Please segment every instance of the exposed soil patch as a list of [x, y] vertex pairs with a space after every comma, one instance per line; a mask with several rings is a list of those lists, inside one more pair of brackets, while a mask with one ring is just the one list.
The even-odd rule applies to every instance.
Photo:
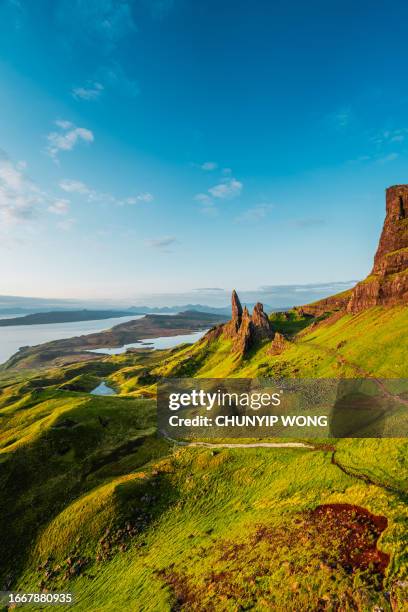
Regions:
[[329, 535], [331, 531], [335, 532], [337, 537], [342, 543], [339, 548], [339, 562], [345, 570], [351, 573], [357, 570], [368, 571], [372, 574], [377, 574], [383, 580], [385, 570], [389, 562], [389, 555], [377, 548], [377, 542], [382, 532], [387, 528], [388, 522], [386, 517], [373, 515], [367, 509], [357, 506], [346, 504], [329, 504], [318, 506], [310, 515], [309, 520]]
[[[173, 564], [157, 573], [159, 577], [169, 586], [173, 595], [172, 610], [214, 611], [227, 609], [226, 602], [234, 602], [238, 609], [256, 608], [258, 604], [274, 607], [290, 604], [293, 609], [301, 609], [306, 603], [317, 610], [362, 609], [362, 605], [375, 601], [377, 596], [381, 596], [384, 573], [389, 561], [389, 556], [377, 548], [378, 539], [387, 526], [387, 517], [373, 515], [364, 508], [347, 504], [330, 504], [319, 506], [312, 511], [296, 515], [292, 519], [292, 523], [284, 527], [272, 527], [260, 524], [246, 539], [238, 541], [221, 540], [199, 550], [196, 563], [200, 565], [207, 556], [213, 559], [212, 568], [197, 575], [191, 574], [191, 561], [184, 567], [177, 567]], [[358, 574], [361, 588], [356, 591], [354, 580]], [[282, 600], [282, 593], [287, 594], [288, 602]]]

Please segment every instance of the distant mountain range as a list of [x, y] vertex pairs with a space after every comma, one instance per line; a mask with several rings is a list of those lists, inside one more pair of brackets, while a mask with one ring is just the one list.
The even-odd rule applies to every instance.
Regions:
[[[30, 306], [18, 306], [0, 307], [0, 326], [41, 324], [77, 321], [96, 320], [117, 317], [146, 314], [175, 314], [180, 312], [191, 311], [221, 315], [225, 315], [229, 314], [230, 306], [220, 307], [216, 307], [200, 304], [187, 304], [167, 307], [132, 306], [128, 308], [116, 309], [92, 309], [57, 306], [52, 307], [38, 304]], [[265, 306], [266, 311], [286, 310]], [[253, 308], [254, 304], [246, 304], [248, 308]], [[0, 305], [3, 301], [3, 297], [0, 295]], [[16, 316], [11, 318], [12, 314]]]

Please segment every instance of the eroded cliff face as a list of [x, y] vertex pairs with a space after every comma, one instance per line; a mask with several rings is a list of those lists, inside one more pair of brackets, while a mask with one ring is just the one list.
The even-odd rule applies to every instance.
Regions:
[[408, 185], [398, 185], [386, 189], [386, 216], [371, 274], [363, 281], [357, 284], [352, 291], [351, 297], [346, 308], [348, 312], [355, 313], [376, 305], [387, 305], [408, 304]]

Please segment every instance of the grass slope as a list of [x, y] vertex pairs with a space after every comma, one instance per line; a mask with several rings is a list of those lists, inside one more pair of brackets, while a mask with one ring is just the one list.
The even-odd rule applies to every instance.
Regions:
[[[72, 590], [76, 596], [75, 610], [115, 611], [119, 609], [146, 610], [362, 610], [404, 610], [407, 606], [408, 558], [408, 443], [403, 440], [336, 440], [315, 449], [213, 449], [173, 446], [155, 436], [155, 383], [160, 376], [360, 376], [364, 373], [380, 376], [406, 376], [408, 308], [377, 309], [315, 322], [294, 313], [288, 320], [274, 314], [273, 326], [289, 336], [290, 344], [282, 354], [270, 356], [267, 344], [255, 348], [244, 360], [231, 353], [231, 343], [222, 337], [210, 344], [205, 339], [195, 345], [169, 350], [122, 355], [45, 371], [4, 372], [0, 381], [0, 484], [4, 493], [0, 499], [1, 537], [0, 563], [2, 587], [24, 590]], [[94, 397], [88, 392], [103, 379], [120, 393], [116, 397]]]
[[[356, 315], [346, 314], [329, 319], [315, 320], [301, 318], [297, 321], [281, 322], [272, 318], [272, 322], [276, 329], [289, 335], [291, 341], [287, 349], [279, 355], [271, 356], [268, 352], [270, 347], [269, 342], [255, 348], [243, 359], [231, 353], [231, 341], [220, 337], [209, 344], [205, 339], [193, 346], [176, 351], [151, 373], [163, 376], [230, 377], [282, 376], [295, 377], [354, 377], [371, 375], [394, 378], [408, 376], [408, 343], [406, 339], [406, 331], [408, 327], [408, 307], [383, 308], [376, 307]], [[297, 327], [301, 331], [293, 334]]]

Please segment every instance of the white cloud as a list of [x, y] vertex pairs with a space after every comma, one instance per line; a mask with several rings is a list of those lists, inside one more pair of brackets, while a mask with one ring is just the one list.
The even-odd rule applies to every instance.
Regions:
[[176, 240], [175, 236], [168, 236], [166, 237], [160, 238], [156, 238], [145, 240], [145, 245], [149, 247], [150, 248], [152, 248], [160, 250], [165, 250], [165, 248], [167, 253], [168, 251], [166, 248], [178, 241]]
[[212, 203], [212, 200], [208, 194], [203, 193], [199, 193], [194, 196], [194, 200], [197, 201], [202, 204], [208, 204]]
[[243, 187], [243, 183], [234, 178], [226, 179], [222, 182], [220, 184], [216, 185], [208, 190], [211, 195], [215, 198], [222, 199], [232, 199], [240, 195]]
[[224, 200], [236, 198], [241, 194], [243, 187], [243, 183], [234, 178], [230, 178], [227, 176], [222, 179], [220, 183], [210, 188], [207, 193], [200, 192], [194, 196], [194, 200], [200, 204], [201, 206], [200, 212], [208, 216], [212, 216], [213, 217], [218, 215], [218, 211], [215, 205], [215, 200]]
[[56, 200], [48, 207], [48, 211], [54, 214], [59, 215], [64, 215], [68, 214], [69, 210], [69, 204], [70, 204], [69, 200], [63, 199], [58, 199], [60, 200]]
[[273, 207], [273, 205], [268, 203], [263, 203], [254, 206], [248, 209], [236, 218], [236, 222], [247, 222], [254, 223], [259, 221], [265, 218], [269, 213]]
[[59, 185], [61, 189], [69, 193], [89, 194], [91, 191], [83, 182], [76, 180], [65, 179], [60, 181]]
[[12, 162], [4, 152], [0, 151], [0, 218], [4, 223], [19, 222], [27, 220], [35, 216], [38, 207], [43, 203], [45, 196], [35, 184], [25, 175], [23, 171], [25, 164], [20, 162], [16, 164]]
[[204, 193], [199, 193], [194, 196], [194, 200], [198, 202], [201, 205], [200, 212], [205, 215], [210, 217], [214, 217], [218, 215], [218, 209], [214, 206], [214, 202], [212, 198], [208, 194]]
[[83, 87], [77, 87], [72, 89], [72, 95], [75, 99], [79, 99], [88, 101], [92, 101], [98, 99], [102, 93], [104, 89], [103, 85], [98, 82], [89, 82]]
[[206, 161], [208, 162], [204, 162], [200, 167], [202, 170], [207, 171], [212, 171], [218, 168], [218, 164], [216, 162]]
[[92, 202], [97, 202], [108, 203], [116, 205], [134, 205], [140, 203], [149, 203], [154, 200], [154, 196], [149, 192], [142, 192], [134, 196], [129, 196], [123, 199], [118, 198], [110, 193], [100, 192], [91, 188], [81, 181], [69, 179], [64, 179], [59, 182], [59, 187], [64, 191], [68, 193], [73, 193], [86, 196], [87, 201]]
[[374, 143], [380, 147], [389, 143], [396, 142], [403, 142], [408, 134], [408, 128], [402, 128], [400, 129], [388, 130], [384, 130], [378, 133], [370, 139], [374, 142]]
[[54, 123], [61, 130], [49, 133], [47, 137], [48, 144], [47, 149], [48, 154], [55, 160], [57, 160], [60, 151], [69, 151], [73, 149], [78, 142], [92, 143], [94, 140], [94, 136], [91, 130], [83, 127], [78, 127], [68, 121], [62, 120], [58, 120]]
[[150, 193], [148, 192], [144, 192], [132, 197], [125, 198], [122, 202], [125, 204], [129, 204], [131, 205], [136, 204], [140, 202], [144, 202], [148, 203], [153, 201], [154, 200], [154, 196]]
[[22, 188], [24, 181], [23, 175], [19, 169], [8, 160], [1, 160], [0, 165], [0, 180], [4, 185], [6, 187], [14, 191], [18, 191]]

